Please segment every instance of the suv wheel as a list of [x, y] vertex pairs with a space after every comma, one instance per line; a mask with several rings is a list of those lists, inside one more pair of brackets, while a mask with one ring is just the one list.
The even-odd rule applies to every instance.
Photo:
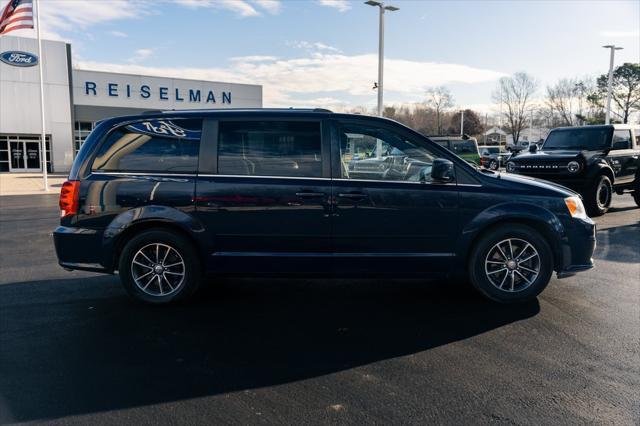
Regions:
[[200, 287], [202, 273], [198, 255], [192, 244], [180, 234], [171, 231], [159, 229], [153, 229], [142, 232], [131, 239], [124, 247], [119, 262], [119, 273], [121, 281], [128, 294], [141, 301], [153, 304], [162, 304], [185, 299], [192, 295]]
[[586, 207], [590, 216], [600, 216], [606, 213], [608, 210], [612, 201], [613, 189], [612, 183], [608, 177], [604, 175], [599, 175], [594, 181], [589, 189], [587, 194], [585, 194]]
[[515, 224], [507, 224], [490, 231], [481, 238], [472, 251], [469, 268], [470, 278], [474, 287], [491, 300], [504, 303], [525, 301], [534, 298], [544, 290], [550, 280], [553, 269], [553, 258], [551, 250], [545, 239], [535, 230], [527, 226]]
[[492, 160], [489, 165], [489, 168], [494, 171], [498, 169], [498, 162], [496, 160]]

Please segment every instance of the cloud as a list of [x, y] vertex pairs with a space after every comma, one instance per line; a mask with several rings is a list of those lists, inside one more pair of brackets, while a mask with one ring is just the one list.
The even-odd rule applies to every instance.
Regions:
[[275, 56], [261, 55], [251, 55], [249, 56], [242, 56], [234, 57], [230, 58], [230, 61], [239, 62], [257, 62], [270, 61], [274, 61], [278, 59], [279, 58]]
[[281, 2], [278, 0], [253, 0], [253, 2], [263, 9], [267, 11], [268, 13], [275, 14], [279, 13], [281, 8]]
[[154, 50], [155, 49], [147, 48], [141, 48], [143, 49], [138, 49], [134, 52], [134, 56], [126, 60], [130, 63], [138, 63], [148, 59], [153, 56]]
[[128, 37], [128, 34], [124, 32], [115, 30], [111, 31], [108, 33], [113, 37], [124, 38]]
[[636, 38], [636, 39], [640, 37], [640, 31], [603, 31], [599, 33], [601, 36], [609, 38]]
[[[58, 0], [38, 1], [41, 10], [42, 38], [69, 41], [68, 37], [62, 36], [60, 32], [80, 32], [92, 27], [97, 24], [124, 19], [137, 19], [151, 13], [151, 2], [143, 0], [134, 1], [128, 0], [92, 1]], [[27, 37], [35, 37], [35, 32], [31, 30], [19, 30], [14, 34]]]
[[286, 44], [289, 46], [300, 49], [304, 49], [310, 51], [323, 51], [340, 53], [342, 51], [335, 47], [319, 42], [297, 41], [288, 41]]
[[351, 9], [352, 7], [348, 0], [319, 0], [319, 4], [323, 6], [334, 8], [338, 10], [340, 12], [345, 12]]
[[[372, 82], [377, 80], [377, 55], [372, 53], [352, 56], [340, 54], [323, 54], [315, 52], [303, 57], [284, 60], [274, 57], [260, 56], [234, 57], [229, 67], [205, 68], [158, 67], [144, 66], [134, 62], [126, 64], [115, 64], [79, 61], [76, 67], [85, 69], [147, 75], [263, 85], [264, 101], [265, 106], [325, 106], [367, 102], [374, 99], [376, 93], [371, 90]], [[428, 87], [448, 84], [463, 83], [471, 84], [495, 81], [506, 74], [491, 70], [476, 68], [464, 65], [414, 61], [402, 59], [387, 58], [385, 62], [385, 94], [400, 101], [418, 101], [424, 99], [424, 93]]]
[[263, 10], [271, 14], [276, 14], [280, 12], [281, 6], [280, 0], [194, 0], [175, 0], [176, 3], [191, 8], [212, 8], [221, 9], [233, 12], [242, 17], [248, 17], [259, 16], [260, 13], [254, 5]]

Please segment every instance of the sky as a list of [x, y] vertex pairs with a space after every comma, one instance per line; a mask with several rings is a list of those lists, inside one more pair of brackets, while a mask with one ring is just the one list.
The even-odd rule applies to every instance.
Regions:
[[[75, 68], [263, 85], [264, 107], [324, 107], [341, 110], [363, 106], [372, 109], [376, 104], [376, 91], [371, 88], [377, 79], [378, 29], [378, 10], [359, 1], [337, 0], [40, 0], [43, 37], [71, 42]], [[616, 52], [616, 64], [640, 61], [640, 1], [467, 1], [391, 0], [386, 2], [401, 9], [385, 13], [385, 104], [406, 104], [422, 102], [429, 87], [444, 85], [451, 90], [457, 107], [489, 112], [493, 109], [491, 95], [499, 78], [522, 70], [536, 78], [539, 87], [536, 97], [543, 98], [546, 86], [564, 77], [596, 76], [608, 72], [609, 53], [601, 45], [614, 44], [625, 48]], [[33, 36], [34, 30], [17, 30], [12, 35]]]

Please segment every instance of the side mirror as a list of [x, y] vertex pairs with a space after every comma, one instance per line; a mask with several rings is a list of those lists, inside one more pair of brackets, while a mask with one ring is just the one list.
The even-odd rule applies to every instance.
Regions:
[[450, 160], [438, 158], [433, 161], [431, 173], [431, 177], [433, 181], [445, 183], [448, 182], [452, 182], [454, 179], [454, 164]]
[[536, 144], [531, 144], [529, 147], [529, 152], [532, 153], [536, 153], [538, 149], [538, 145]]

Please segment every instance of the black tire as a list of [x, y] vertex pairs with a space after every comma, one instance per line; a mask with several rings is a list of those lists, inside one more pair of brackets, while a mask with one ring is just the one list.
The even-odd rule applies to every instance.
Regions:
[[[472, 284], [479, 292], [489, 299], [501, 303], [521, 302], [533, 299], [545, 289], [551, 278], [554, 262], [551, 248], [543, 236], [533, 228], [521, 224], [508, 223], [492, 228], [482, 235], [472, 250], [469, 261], [469, 277]], [[502, 265], [499, 251], [495, 248], [499, 243], [507, 257]], [[520, 259], [508, 267], [506, 261]], [[511, 255], [507, 241], [512, 241]], [[526, 269], [537, 271], [537, 275], [530, 273]], [[536, 253], [536, 257], [528, 258]], [[500, 272], [501, 267], [505, 270]]]
[[[127, 242], [121, 253], [119, 261], [119, 273], [122, 284], [129, 295], [142, 302], [152, 304], [165, 304], [187, 299], [195, 293], [202, 283], [202, 269], [200, 260], [196, 249], [187, 238], [176, 232], [163, 229], [150, 229], [137, 234]], [[153, 281], [143, 288], [147, 272]], [[160, 266], [159, 271], [154, 268]], [[142, 255], [138, 254], [143, 249]], [[140, 284], [136, 284], [136, 278]]]
[[495, 171], [496, 170], [500, 167], [498, 167], [498, 162], [495, 160], [491, 160], [489, 167], [490, 169]]
[[594, 217], [604, 215], [609, 209], [613, 194], [613, 186], [610, 179], [605, 175], [598, 175], [589, 187], [584, 195], [586, 209], [590, 216]]
[[631, 195], [632, 195], [637, 206], [640, 207], [640, 176], [636, 176], [635, 181], [635, 186], [634, 190]]

